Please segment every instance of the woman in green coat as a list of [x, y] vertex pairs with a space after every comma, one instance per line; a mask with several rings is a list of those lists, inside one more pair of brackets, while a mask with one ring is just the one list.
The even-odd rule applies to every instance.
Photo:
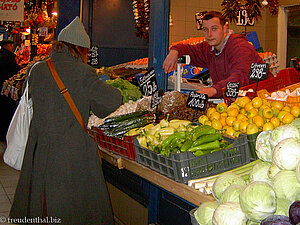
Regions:
[[[97, 146], [89, 136], [80, 126], [54, 80], [44, 60], [34, 66], [28, 80], [29, 92], [33, 102], [33, 114], [21, 172], [12, 207], [10, 213], [10, 218], [27, 219], [35, 219], [36, 224], [43, 223], [47, 217], [49, 224], [54, 222], [62, 224], [113, 224], [113, 219], [110, 201], [97, 151]], [[117, 109], [121, 103], [121, 95], [119, 91], [99, 80], [94, 69], [86, 64], [87, 51], [90, 46], [90, 40], [80, 20], [77, 16], [70, 24], [61, 31], [58, 37], [58, 43], [54, 45], [50, 57], [58, 74], [69, 92], [86, 124], [91, 110], [99, 117], [105, 117]]]

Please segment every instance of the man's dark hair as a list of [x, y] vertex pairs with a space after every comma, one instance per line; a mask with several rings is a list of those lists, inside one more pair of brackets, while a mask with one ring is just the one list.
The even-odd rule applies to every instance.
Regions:
[[221, 12], [215, 11], [210, 11], [208, 12], [204, 15], [202, 20], [209, 20], [216, 17], [217, 18], [219, 18], [220, 22], [220, 23], [223, 27], [228, 21], [222, 14]]

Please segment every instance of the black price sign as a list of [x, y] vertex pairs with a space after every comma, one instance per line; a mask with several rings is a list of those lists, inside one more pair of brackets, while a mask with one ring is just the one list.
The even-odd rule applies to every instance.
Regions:
[[139, 83], [140, 89], [143, 95], [147, 96], [151, 96], [152, 95], [156, 92], [158, 91], [158, 87], [155, 74], [154, 68], [151, 68], [151, 69], [144, 74], [144, 75], [139, 78]]
[[89, 50], [88, 55], [88, 59], [87, 63], [90, 65], [95, 67], [99, 65], [99, 48], [96, 46], [94, 46]]
[[199, 110], [204, 111], [206, 107], [208, 99], [208, 95], [206, 94], [200, 93], [194, 92], [196, 91], [191, 91], [188, 97], [187, 103], [187, 107], [194, 109], [195, 109]]
[[225, 97], [232, 98], [236, 98], [238, 96], [240, 85], [240, 83], [236, 82], [228, 82], [226, 86], [225, 95]]
[[254, 80], [265, 80], [267, 78], [269, 67], [268, 63], [252, 63], [251, 66], [250, 72], [249, 79]]
[[153, 108], [161, 103], [163, 94], [163, 90], [161, 89], [159, 90], [154, 93], [153, 94], [151, 100], [151, 108]]

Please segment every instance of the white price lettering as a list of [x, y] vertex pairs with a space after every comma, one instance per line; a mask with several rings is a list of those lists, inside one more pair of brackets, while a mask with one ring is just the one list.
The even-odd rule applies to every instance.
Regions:
[[188, 175], [189, 167], [183, 167], [185, 168], [181, 168], [182, 176], [183, 177], [188, 177]]
[[189, 107], [200, 108], [204, 108], [204, 103], [199, 99], [198, 99], [192, 98], [194, 99], [190, 99], [192, 100], [188, 103]]

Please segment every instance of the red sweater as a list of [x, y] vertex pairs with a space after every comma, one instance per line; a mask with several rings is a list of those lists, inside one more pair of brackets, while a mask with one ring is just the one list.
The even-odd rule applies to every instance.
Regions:
[[179, 58], [183, 55], [190, 55], [191, 59], [191, 65], [208, 68], [211, 77], [213, 82], [213, 86], [217, 91], [216, 97], [220, 97], [223, 93], [221, 88], [224, 88], [228, 82], [239, 82], [241, 87], [249, 84], [255, 82], [248, 79], [249, 75], [251, 63], [263, 63], [263, 61], [258, 54], [253, 46], [254, 45], [249, 44], [247, 39], [244, 36], [236, 34], [231, 34], [226, 44], [221, 53], [217, 57], [215, 54], [215, 50], [212, 51], [212, 47], [205, 41], [196, 45], [187, 45], [179, 44], [172, 47], [171, 49], [177, 50], [179, 53]]

